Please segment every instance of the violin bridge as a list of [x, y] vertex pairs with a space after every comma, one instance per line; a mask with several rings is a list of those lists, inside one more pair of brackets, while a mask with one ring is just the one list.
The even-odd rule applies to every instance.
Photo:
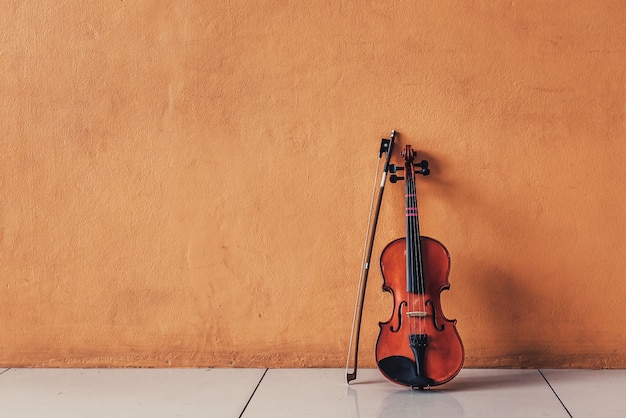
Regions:
[[410, 311], [406, 312], [407, 317], [417, 317], [422, 318], [428, 316], [428, 313], [425, 311]]

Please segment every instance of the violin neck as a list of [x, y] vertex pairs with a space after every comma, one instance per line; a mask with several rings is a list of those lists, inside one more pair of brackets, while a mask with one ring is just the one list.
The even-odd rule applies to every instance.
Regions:
[[413, 170], [412, 164], [407, 164], [406, 171], [407, 174], [405, 182], [406, 218], [406, 269], [407, 291], [413, 293], [423, 293], [422, 258], [421, 253], [420, 234], [418, 208], [416, 193], [415, 181], [412, 170]]

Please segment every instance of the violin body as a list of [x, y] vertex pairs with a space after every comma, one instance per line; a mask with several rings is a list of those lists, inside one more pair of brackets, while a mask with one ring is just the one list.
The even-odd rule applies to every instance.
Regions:
[[[394, 305], [392, 317], [387, 321], [379, 323], [380, 331], [376, 345], [375, 356], [379, 368], [385, 377], [396, 383], [419, 388], [438, 385], [448, 382], [461, 370], [464, 359], [464, 349], [455, 325], [457, 320], [449, 320], [444, 316], [440, 302], [440, 293], [449, 288], [448, 276], [450, 263], [448, 251], [440, 242], [428, 237], [421, 236], [422, 269], [424, 278], [423, 294], [407, 292], [406, 249], [406, 238], [400, 238], [388, 244], [382, 253], [380, 263], [384, 279], [383, 291], [392, 293]], [[412, 347], [411, 338], [423, 340]], [[411, 337], [411, 335], [422, 335], [422, 337]]]

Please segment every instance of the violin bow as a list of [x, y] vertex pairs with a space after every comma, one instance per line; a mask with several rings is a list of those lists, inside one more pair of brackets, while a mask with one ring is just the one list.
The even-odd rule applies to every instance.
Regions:
[[[377, 169], [375, 175], [365, 241], [356, 300], [346, 367], [346, 378], [348, 384], [357, 378], [358, 353], [363, 307], [374, 240], [385, 184], [390, 164], [389, 164], [396, 133], [394, 129], [389, 139], [382, 138], [378, 159]], [[373, 212], [376, 186], [380, 164], [383, 153], [386, 154], [385, 162], [379, 188], [375, 209]], [[352, 363], [354, 367], [352, 372], [349, 371]]]

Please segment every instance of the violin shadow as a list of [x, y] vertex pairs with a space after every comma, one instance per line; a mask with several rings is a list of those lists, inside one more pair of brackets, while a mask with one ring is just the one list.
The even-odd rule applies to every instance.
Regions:
[[[509, 368], [509, 372], [518, 371], [518, 378], [522, 378], [524, 372], [534, 369], [547, 362], [550, 356], [554, 356], [554, 350], [549, 341], [544, 337], [537, 335], [533, 327], [546, 319], [542, 315], [542, 310], [552, 302], [543, 294], [527, 284], [527, 278], [517, 276], [509, 273], [499, 266], [486, 262], [475, 269], [475, 280], [480, 283], [475, 289], [488, 289], [488, 291], [477, 291], [472, 295], [473, 299], [483, 306], [485, 313], [482, 318], [489, 318], [483, 324], [488, 327], [491, 335], [499, 336], [496, 347], [490, 347], [489, 351], [485, 350], [484, 357], [484, 367], [494, 367], [493, 372], [503, 372], [497, 368]], [[538, 279], [543, 273], [539, 270], [533, 271], [529, 268], [529, 273]], [[516, 324], [512, 328], [509, 324]]]

